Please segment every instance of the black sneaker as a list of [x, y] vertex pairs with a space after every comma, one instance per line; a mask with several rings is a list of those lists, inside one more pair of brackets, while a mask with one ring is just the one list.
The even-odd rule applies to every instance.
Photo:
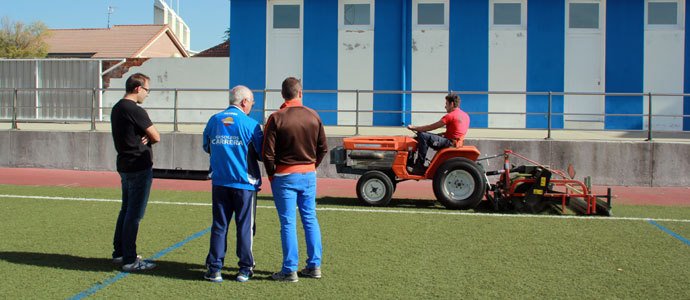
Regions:
[[306, 268], [306, 267], [299, 272], [299, 275], [306, 277], [312, 277], [310, 278], [320, 279], [321, 277], [321, 270], [320, 266], [316, 266], [318, 267], [310, 268]]
[[272, 279], [277, 280], [275, 281], [294, 282], [298, 282], [298, 278], [296, 270], [287, 274], [282, 273], [282, 271], [280, 271], [272, 274]]

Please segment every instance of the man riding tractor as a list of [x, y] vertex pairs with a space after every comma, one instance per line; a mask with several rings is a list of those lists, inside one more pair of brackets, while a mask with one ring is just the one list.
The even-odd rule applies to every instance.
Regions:
[[[434, 123], [422, 126], [407, 125], [408, 129], [417, 133], [415, 138], [417, 142], [417, 157], [413, 167], [411, 167], [410, 173], [418, 175], [424, 174], [426, 170], [425, 161], [428, 147], [438, 150], [457, 144], [457, 142], [463, 139], [469, 127], [470, 121], [469, 115], [460, 109], [460, 97], [456, 94], [449, 93], [445, 98], [445, 108], [447, 112], [440, 120]], [[444, 126], [446, 127], [446, 132], [437, 135], [428, 133], [428, 131], [434, 130]]]

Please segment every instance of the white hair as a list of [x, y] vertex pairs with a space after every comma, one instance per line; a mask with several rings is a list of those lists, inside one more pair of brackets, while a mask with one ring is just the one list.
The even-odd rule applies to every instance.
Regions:
[[239, 85], [230, 90], [230, 104], [233, 105], [239, 105], [243, 99], [251, 99], [252, 93], [250, 89], [245, 86]]

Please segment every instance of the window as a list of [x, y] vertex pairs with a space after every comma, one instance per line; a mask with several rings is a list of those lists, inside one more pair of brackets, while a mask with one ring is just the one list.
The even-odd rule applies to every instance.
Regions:
[[277, 5], [277, 4], [273, 6], [273, 28], [280, 29], [300, 29], [300, 5]]
[[417, 25], [445, 25], [445, 10], [444, 3], [419, 3], [417, 7]]
[[527, 18], [526, 8], [527, 6], [527, 0], [489, 0], [489, 25], [491, 30], [525, 30]]
[[599, 3], [569, 3], [569, 28], [584, 29], [599, 29]]
[[521, 25], [521, 3], [494, 3], [493, 18], [493, 25]]
[[370, 4], [344, 4], [344, 25], [370, 25]]
[[647, 25], [677, 25], [678, 13], [678, 3], [674, 2], [649, 2], [647, 9]]

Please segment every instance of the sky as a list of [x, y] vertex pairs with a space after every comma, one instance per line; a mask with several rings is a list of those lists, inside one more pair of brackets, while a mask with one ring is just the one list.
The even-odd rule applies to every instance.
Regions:
[[[34, 21], [41, 21], [52, 29], [95, 28], [106, 28], [108, 21], [108, 7], [113, 5], [114, 9], [110, 17], [110, 25], [136, 25], [153, 23], [153, 14], [154, 0], [0, 0], [0, 17], [8, 17], [13, 21], [20, 21], [28, 24]], [[190, 29], [191, 35], [191, 51], [201, 51], [212, 47], [223, 42], [224, 33], [229, 27], [230, 4], [229, 0], [162, 0], [178, 13]], [[179, 12], [177, 10], [179, 1]]]

